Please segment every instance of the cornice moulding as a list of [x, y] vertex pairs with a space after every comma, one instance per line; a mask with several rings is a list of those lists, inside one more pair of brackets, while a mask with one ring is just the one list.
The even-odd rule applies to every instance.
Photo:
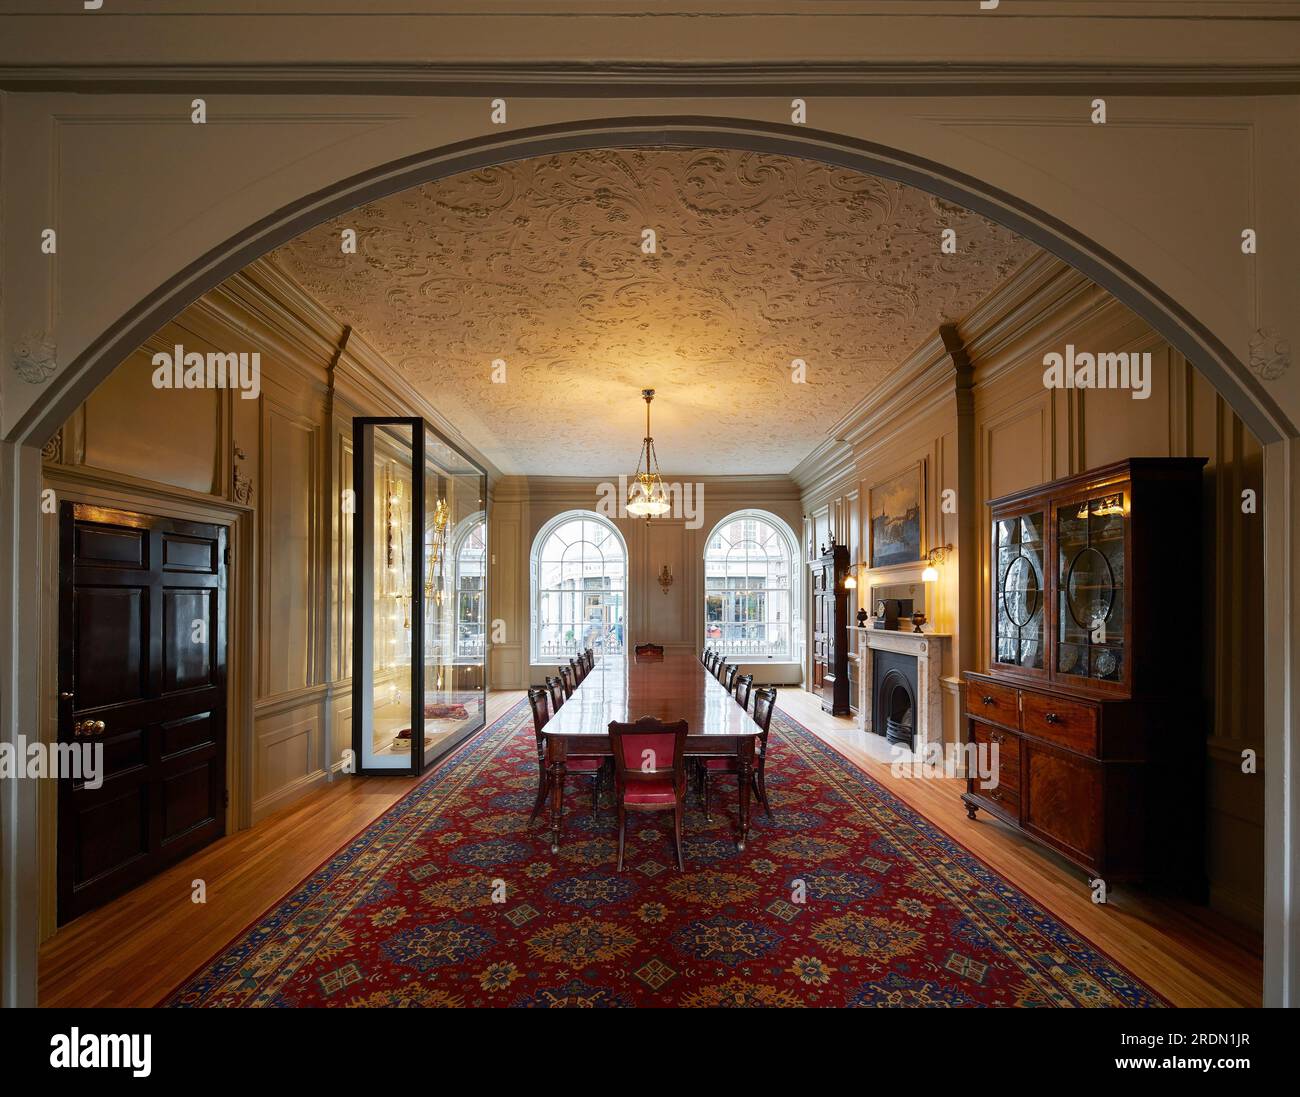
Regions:
[[1300, 65], [1286, 61], [1174, 63], [1160, 62], [1117, 64], [1110, 60], [1065, 64], [1005, 59], [948, 63], [923, 60], [883, 61], [868, 57], [853, 61], [807, 59], [799, 62], [592, 62], [577, 58], [566, 62], [350, 63], [111, 63], [0, 64], [0, 89], [26, 92], [135, 93], [223, 91], [232, 94], [338, 94], [619, 98], [630, 94], [659, 97], [698, 97], [702, 91], [715, 96], [758, 97], [797, 92], [803, 96], [926, 95], [1076, 94], [1097, 93], [1178, 96], [1209, 95], [1286, 95], [1300, 93]]

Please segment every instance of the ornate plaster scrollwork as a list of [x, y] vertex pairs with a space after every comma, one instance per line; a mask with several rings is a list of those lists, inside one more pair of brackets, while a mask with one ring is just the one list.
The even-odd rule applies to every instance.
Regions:
[[[655, 442], [681, 468], [706, 468], [716, 473], [785, 472], [823, 439], [826, 426], [897, 367], [940, 323], [961, 318], [1039, 250], [1015, 234], [959, 206], [904, 185], [810, 160], [721, 149], [611, 149], [549, 155], [456, 175], [362, 206], [276, 250], [274, 260], [377, 350], [494, 458], [527, 475], [555, 471], [555, 439], [563, 438], [567, 472], [604, 475], [634, 459], [640, 389], [657, 386], [665, 406]], [[345, 227], [357, 231], [357, 254], [343, 254], [339, 243]], [[506, 361], [508, 383], [490, 383], [493, 359]], [[805, 360], [807, 384], [791, 383], [794, 359]], [[956, 232], [956, 254], [941, 252], [942, 230]], [[646, 228], [656, 233], [653, 252], [642, 248]]]
[[58, 463], [63, 461], [63, 428], [60, 428], [45, 444], [42, 448], [42, 460]]
[[[251, 504], [254, 492], [253, 480], [243, 475], [240, 465], [232, 463], [233, 487], [233, 495], [236, 502], [246, 505]], [[234, 448], [234, 456], [237, 462], [246, 460], [246, 453], [235, 443]]]
[[1279, 378], [1291, 367], [1291, 349], [1290, 342], [1282, 337], [1275, 328], [1261, 328], [1252, 334], [1250, 342], [1250, 367], [1261, 379], [1270, 381]]
[[42, 384], [57, 372], [58, 367], [54, 337], [48, 332], [26, 334], [13, 346], [12, 364], [15, 371], [23, 382], [34, 384]]

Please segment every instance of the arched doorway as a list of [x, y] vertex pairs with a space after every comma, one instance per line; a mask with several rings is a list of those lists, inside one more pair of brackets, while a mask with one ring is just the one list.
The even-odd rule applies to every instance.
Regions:
[[[1266, 447], [1263, 511], [1268, 525], [1265, 598], [1270, 635], [1291, 635], [1300, 521], [1295, 497], [1300, 474], [1296, 427], [1241, 360], [1197, 318], [1137, 270], [1064, 223], [1011, 194], [940, 164], [875, 143], [801, 127], [718, 117], [637, 117], [550, 125], [458, 143], [385, 164], [305, 196], [242, 230], [167, 280], [103, 332], [50, 382], [37, 401], [19, 418], [0, 447], [0, 492], [5, 502], [8, 535], [0, 543], [0, 604], [12, 638], [20, 637], [36, 618], [38, 594], [34, 526], [39, 520], [39, 448], [65, 418], [132, 351], [169, 318], [247, 263], [310, 227], [355, 206], [416, 185], [483, 166], [560, 151], [614, 147], [713, 146], [804, 157], [907, 183], [985, 215], [1067, 261], [1144, 319], [1201, 370]], [[1289, 798], [1284, 780], [1299, 749], [1294, 697], [1295, 647], [1279, 643], [1270, 653], [1266, 679], [1269, 756], [1268, 813], [1270, 893], [1266, 897], [1268, 970], [1273, 981], [1265, 999], [1279, 1003], [1295, 992], [1297, 959], [1293, 931], [1300, 838], [1300, 812]], [[35, 872], [35, 794], [21, 786], [6, 801], [4, 833], [4, 970], [7, 1002], [34, 998], [35, 921], [22, 913], [22, 894]], [[12, 639], [0, 656], [10, 669], [0, 685], [4, 741], [15, 741], [22, 728], [34, 726], [35, 706], [26, 687], [36, 676], [35, 655]]]

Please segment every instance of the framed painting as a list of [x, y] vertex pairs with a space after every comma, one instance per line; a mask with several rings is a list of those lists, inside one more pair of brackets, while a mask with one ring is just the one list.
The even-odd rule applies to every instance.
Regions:
[[922, 560], [925, 467], [924, 461], [918, 461], [915, 465], [872, 487], [869, 494], [870, 518], [868, 526], [870, 541], [870, 567], [874, 569], [918, 562]]

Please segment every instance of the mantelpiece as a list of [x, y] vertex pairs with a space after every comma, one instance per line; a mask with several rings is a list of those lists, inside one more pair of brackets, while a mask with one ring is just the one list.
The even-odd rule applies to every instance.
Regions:
[[859, 665], [858, 686], [858, 727], [863, 730], [883, 735], [885, 731], [876, 729], [875, 699], [873, 695], [875, 680], [874, 652], [889, 651], [915, 657], [917, 689], [913, 752], [918, 758], [923, 756], [931, 743], [942, 746], [944, 739], [941, 677], [947, 646], [951, 644], [951, 634], [855, 627]]

